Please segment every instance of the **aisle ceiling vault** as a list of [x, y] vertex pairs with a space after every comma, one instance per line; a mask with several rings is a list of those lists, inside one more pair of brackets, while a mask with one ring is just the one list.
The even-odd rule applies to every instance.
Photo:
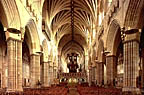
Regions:
[[96, 0], [46, 0], [45, 3], [46, 7], [44, 7], [47, 12], [45, 18], [43, 17], [46, 21], [47, 24], [49, 28], [49, 31], [47, 32], [51, 32], [51, 35], [57, 40], [58, 50], [59, 50], [65, 53], [71, 51], [75, 51], [81, 53], [83, 53], [85, 48], [87, 47], [87, 42], [88, 36], [91, 30], [92, 24], [95, 23], [96, 23], [96, 12], [97, 6], [96, 6], [98, 1]]

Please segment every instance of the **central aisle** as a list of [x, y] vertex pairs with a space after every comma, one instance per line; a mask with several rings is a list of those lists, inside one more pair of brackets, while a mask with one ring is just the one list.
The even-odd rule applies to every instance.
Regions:
[[67, 95], [81, 95], [78, 93], [77, 86], [75, 85], [78, 85], [74, 83], [70, 83], [69, 85], [68, 83], [69, 90]]
[[69, 91], [67, 95], [79, 95], [78, 90], [77, 92], [77, 88], [69, 88]]

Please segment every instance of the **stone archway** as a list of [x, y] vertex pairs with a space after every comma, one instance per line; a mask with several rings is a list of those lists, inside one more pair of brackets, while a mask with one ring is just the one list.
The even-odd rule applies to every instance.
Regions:
[[40, 52], [41, 51], [40, 48], [40, 41], [38, 33], [37, 27], [34, 21], [35, 20], [30, 19], [25, 28], [26, 32], [25, 32], [28, 37], [28, 41], [27, 39], [28, 43], [28, 45], [30, 50], [30, 54], [35, 54], [36, 52]]
[[29, 48], [26, 41], [27, 37], [27, 35], [25, 35], [24, 40], [22, 44], [22, 58], [23, 66], [22, 64], [23, 68], [23, 87], [27, 87], [31, 85], [29, 85], [30, 75], [30, 53]]
[[99, 39], [98, 48], [97, 47], [97, 52], [96, 52], [98, 57], [96, 61], [96, 75], [95, 73], [96, 77], [95, 75], [96, 79], [96, 84], [102, 86], [100, 85], [104, 85], [104, 80], [105, 82], [104, 75], [104, 66], [105, 62], [104, 53], [104, 44], [102, 39]]
[[123, 67], [124, 69], [123, 58], [123, 45], [122, 41], [121, 41], [117, 49], [116, 58], [117, 58], [116, 63], [116, 71], [115, 75], [116, 73], [115, 77], [116, 75], [115, 80], [115, 86], [119, 87], [123, 87], [123, 77], [124, 71]]
[[14, 0], [9, 0], [11, 1], [7, 0], [1, 0], [0, 3], [0, 8], [2, 13], [0, 13], [0, 17], [2, 22], [4, 26], [4, 27], [8, 28], [12, 28], [20, 30], [20, 18], [16, 3], [16, 1]]
[[120, 25], [117, 20], [113, 20], [109, 26], [108, 31], [106, 43], [106, 51], [110, 52], [110, 55], [116, 55], [116, 51], [118, 51], [114, 49], [117, 49], [118, 45], [115, 46], [115, 44], [119, 44], [121, 42], [117, 42], [121, 40], [118, 39], [121, 39], [120, 36], [121, 38], [120, 34], [121, 36], [120, 29]]
[[108, 53], [106, 55], [106, 68], [112, 68], [110, 69], [106, 69], [107, 83], [107, 85], [112, 86], [116, 86], [117, 69], [117, 64], [118, 58], [117, 54], [118, 48], [121, 42], [122, 42], [121, 37], [121, 32], [119, 22], [118, 24], [117, 20], [113, 20], [109, 26], [108, 34], [107, 36], [106, 47], [106, 51], [104, 52]]
[[38, 83], [40, 80], [40, 56], [41, 54], [40, 41], [38, 33], [37, 27], [34, 21], [35, 20], [30, 19], [25, 28], [25, 35], [27, 35], [27, 39], [25, 39], [26, 42], [28, 46], [30, 53], [30, 82], [29, 80], [30, 84], [30, 87], [36, 87]]
[[[1, 0], [0, 3], [0, 32], [1, 38], [0, 36], [1, 45], [0, 47], [2, 52], [1, 52], [0, 56], [1, 54], [2, 70], [1, 68], [2, 72], [2, 85], [1, 85], [4, 90], [7, 86], [7, 89], [5, 90], [16, 91], [14, 90], [21, 91], [22, 91], [21, 86], [20, 88], [21, 84], [21, 77], [22, 76], [18, 76], [16, 81], [12, 80], [14, 79], [12, 74], [14, 69], [15, 68], [10, 68], [10, 66], [15, 62], [17, 62], [22, 63], [20, 62], [21, 60], [21, 56], [19, 56], [19, 58], [16, 56], [12, 56], [10, 55], [14, 53], [12, 52], [11, 51], [12, 47], [11, 47], [13, 43], [12, 41], [13, 37], [7, 36], [7, 33], [3, 32], [7, 30], [8, 33], [9, 31], [10, 33], [11, 29], [17, 32], [17, 29], [20, 29], [20, 20], [18, 12], [17, 7], [15, 0], [10, 0], [12, 1], [6, 0]], [[19, 42], [15, 41], [16, 44], [20, 44]], [[10, 60], [14, 58], [13, 62]], [[18, 75], [18, 72], [16, 72], [15, 71], [15, 76], [16, 74], [17, 73]], [[19, 53], [18, 48], [17, 51], [15, 54], [16, 54], [18, 51]], [[15, 86], [15, 88], [13, 84], [17, 85]], [[20, 72], [19, 75], [20, 75], [21, 71], [18, 71]], [[11, 45], [9, 44], [11, 41]], [[15, 45], [15, 48], [17, 48], [17, 47]], [[13, 51], [15, 52], [14, 48]], [[19, 49], [21, 49], [20, 46]], [[20, 65], [19, 67], [21, 68]], [[14, 20], [15, 18], [15, 22]], [[7, 29], [8, 28], [10, 29]], [[16, 60], [17, 59], [19, 60]]]
[[50, 76], [50, 74], [49, 70], [50, 72], [49, 68], [50, 64], [48, 60], [48, 56], [49, 58], [48, 53], [48, 45], [46, 40], [47, 39], [43, 40], [42, 45], [43, 49], [43, 53], [41, 67], [41, 78], [42, 84], [45, 88], [46, 87], [50, 86], [50, 78], [53, 76]]
[[129, 27], [134, 29], [135, 28], [139, 28], [143, 27], [141, 23], [143, 23], [144, 19], [144, 17], [140, 17], [143, 15], [144, 1], [142, 0], [134, 0], [136, 1], [131, 0], [127, 0], [127, 2], [125, 2], [129, 5], [128, 6], [124, 6], [127, 8], [124, 19], [124, 26], [128, 28]]

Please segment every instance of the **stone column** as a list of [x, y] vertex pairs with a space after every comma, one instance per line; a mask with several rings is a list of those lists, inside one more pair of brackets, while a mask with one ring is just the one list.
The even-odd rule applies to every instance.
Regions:
[[142, 79], [141, 83], [141, 87], [144, 88], [144, 47], [141, 52], [142, 53], [141, 58], [141, 62], [142, 66], [141, 64], [142, 68], [142, 72], [141, 81]]
[[104, 66], [103, 62], [96, 62], [96, 68], [97, 66], [96, 72], [97, 76], [96, 77], [96, 81], [97, 85], [101, 86], [104, 82]]
[[94, 82], [96, 85], [96, 66], [94, 66], [94, 76], [93, 74], [94, 78]]
[[97, 86], [97, 69], [96, 65], [94, 69], [95, 75], [94, 73], [95, 79], [95, 83]]
[[55, 77], [56, 71], [56, 70], [54, 66], [53, 73], [53, 77], [55, 80], [56, 75]]
[[117, 59], [115, 55], [109, 55], [107, 56], [106, 57], [106, 69], [107, 81], [107, 85], [110, 86], [114, 86], [115, 79], [116, 77], [117, 71], [116, 67], [117, 69], [116, 64]]
[[17, 78], [18, 84], [17, 83], [18, 87], [17, 85], [18, 91], [20, 90], [21, 92], [22, 88], [22, 80], [23, 82], [22, 77], [22, 41], [18, 41], [17, 44], [17, 73], [18, 71], [17, 76], [18, 80]]
[[6, 76], [6, 69], [7, 67], [6, 56], [3, 56], [2, 63], [2, 88], [6, 88], [7, 86], [6, 79], [7, 81]]
[[55, 79], [57, 75], [57, 70], [58, 66], [57, 68], [56, 63], [54, 63], [53, 66], [53, 78]]
[[51, 77], [52, 79], [51, 70], [51, 64], [50, 66], [51, 62], [52, 61], [48, 61], [48, 69], [49, 67], [48, 72], [48, 83], [50, 87], [51, 83]]
[[54, 67], [54, 78], [57, 78], [57, 67]]
[[38, 80], [39, 82], [40, 80], [40, 54], [36, 54], [38, 53], [34, 54], [31, 54], [30, 59], [30, 87], [35, 88], [33, 87], [37, 87]]
[[49, 74], [49, 63], [47, 62], [43, 62], [43, 86], [46, 87], [51, 86], [49, 84], [48, 77], [50, 77]]
[[92, 69], [92, 82], [95, 83], [95, 66], [93, 66]]
[[93, 84], [94, 75], [93, 77], [94, 73], [94, 69], [95, 68], [91, 67], [91, 81]]
[[58, 55], [58, 72], [61, 68], [60, 69], [61, 65], [60, 67], [61, 62], [61, 55]]
[[123, 80], [124, 78], [123, 82], [124, 82], [122, 91], [123, 91], [124, 94], [128, 92], [132, 94], [133, 95], [138, 95], [140, 91], [137, 87], [137, 81], [136, 83], [137, 79], [136, 79], [138, 75], [139, 56], [139, 34], [138, 30], [134, 29], [133, 30], [129, 30], [125, 32], [126, 34], [125, 38], [123, 42], [124, 46], [123, 48], [124, 62], [123, 60], [124, 64], [124, 73]]
[[90, 65], [89, 70], [89, 84], [91, 87], [92, 79], [92, 67]]
[[[8, 93], [15, 92], [21, 92], [23, 91], [22, 84], [22, 44], [21, 37], [18, 30], [14, 29], [8, 29], [8, 31], [6, 33], [7, 47], [8, 63], [8, 84], [7, 91]], [[14, 30], [15, 34], [13, 32]]]
[[50, 63], [49, 69], [50, 81], [50, 85], [53, 84], [53, 68], [51, 60], [50, 62], [49, 65]]

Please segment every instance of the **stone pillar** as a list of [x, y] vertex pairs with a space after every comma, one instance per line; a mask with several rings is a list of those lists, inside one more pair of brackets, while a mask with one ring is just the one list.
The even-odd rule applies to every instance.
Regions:
[[51, 84], [51, 77], [52, 79], [51, 70], [51, 64], [50, 66], [51, 62], [52, 61], [48, 61], [48, 68], [49, 66], [48, 73], [48, 82], [50, 86]]
[[124, 78], [123, 83], [124, 81], [122, 92], [123, 90], [124, 95], [128, 93], [131, 93], [133, 95], [139, 95], [140, 91], [137, 87], [137, 79], [138, 73], [139, 57], [139, 34], [138, 30], [134, 29], [133, 30], [129, 30], [125, 32], [126, 34], [125, 38], [123, 42], [124, 46], [123, 48], [124, 62], [123, 60], [124, 64], [124, 73], [123, 80]]
[[58, 72], [61, 68], [61, 65], [60, 67], [61, 61], [61, 55], [58, 55]]
[[91, 71], [91, 82], [93, 83], [94, 78], [93, 74], [94, 76], [94, 68], [92, 66]]
[[57, 67], [54, 67], [54, 78], [57, 78]]
[[3, 56], [2, 63], [2, 88], [6, 88], [7, 86], [6, 79], [7, 81], [6, 76], [6, 69], [7, 67], [6, 56]]
[[90, 65], [89, 70], [89, 84], [91, 87], [92, 81], [92, 67]]
[[142, 52], [141, 58], [141, 62], [142, 66], [141, 64], [142, 68], [142, 72], [141, 81], [142, 79], [141, 83], [141, 87], [144, 88], [144, 49], [143, 47], [141, 54]]
[[55, 80], [56, 75], [55, 77], [56, 71], [56, 70], [54, 66], [53, 73], [53, 77]]
[[116, 77], [117, 71], [116, 67], [117, 69], [116, 63], [117, 59], [115, 55], [109, 55], [107, 56], [106, 57], [106, 69], [107, 81], [107, 85], [110, 86], [114, 86], [115, 79]]
[[95, 66], [93, 66], [92, 69], [92, 81], [95, 85]]
[[49, 74], [49, 63], [47, 62], [43, 62], [43, 86], [46, 87], [50, 86], [49, 83], [49, 82], [48, 79], [49, 81], [48, 77], [50, 77]]
[[97, 66], [96, 72], [97, 76], [96, 77], [96, 81], [97, 85], [99, 85], [100, 86], [104, 84], [104, 66], [103, 62], [96, 62], [96, 68]]
[[95, 74], [94, 72], [95, 79], [95, 83], [97, 86], [97, 67], [95, 66], [94, 70]]
[[[7, 47], [8, 63], [8, 82], [7, 93], [16, 92], [21, 92], [23, 91], [22, 84], [22, 44], [21, 37], [18, 30], [14, 29], [8, 29], [8, 31], [6, 33]], [[13, 33], [14, 31], [15, 33], [15, 34]]]
[[49, 65], [49, 69], [50, 81], [50, 85], [53, 84], [53, 68], [51, 60], [49, 64], [51, 65]]
[[38, 80], [39, 82], [40, 80], [40, 54], [31, 54], [30, 59], [30, 87], [34, 88], [37, 87]]
[[18, 84], [17, 83], [18, 87], [17, 85], [18, 91], [20, 91], [18, 90], [22, 91], [22, 80], [23, 82], [22, 77], [22, 41], [18, 41], [17, 44], [17, 73], [18, 71], [17, 76], [18, 80], [17, 78]]

